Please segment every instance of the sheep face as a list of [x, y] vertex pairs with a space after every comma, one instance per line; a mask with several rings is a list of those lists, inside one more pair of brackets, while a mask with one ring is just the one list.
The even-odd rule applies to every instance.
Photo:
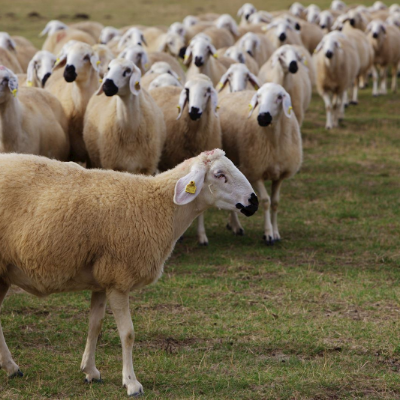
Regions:
[[334, 55], [335, 55], [337, 51], [341, 51], [341, 45], [339, 39], [340, 38], [345, 36], [341, 33], [334, 31], [330, 33], [324, 36], [324, 37], [318, 45], [315, 50], [315, 54], [321, 51], [323, 51], [326, 58], [326, 59], [330, 60], [334, 59]]
[[386, 28], [385, 23], [380, 20], [373, 20], [368, 24], [367, 28], [367, 32], [370, 37], [379, 44], [383, 41], [386, 35]]
[[29, 63], [27, 70], [27, 80], [28, 86], [44, 87], [47, 80], [51, 75], [54, 66], [56, 62], [56, 57], [51, 53], [47, 51], [38, 51]]
[[320, 28], [325, 30], [330, 31], [334, 20], [333, 16], [330, 11], [324, 10], [326, 11], [322, 11], [319, 16], [319, 24]]
[[0, 104], [4, 103], [14, 96], [14, 98], [17, 94], [18, 88], [18, 79], [16, 75], [12, 71], [1, 65], [0, 66]]
[[172, 32], [168, 32], [168, 33], [164, 35], [164, 38], [158, 50], [158, 51], [165, 52], [169, 53], [174, 56], [180, 56], [184, 50], [182, 49], [186, 50], [184, 38], [180, 35], [176, 33]]
[[100, 62], [99, 67], [99, 74], [100, 78], [103, 78], [107, 70], [107, 68], [109, 64], [115, 57], [112, 51], [106, 45], [98, 44], [93, 46], [93, 49], [99, 59]]
[[330, 8], [335, 11], [344, 11], [346, 9], [346, 5], [343, 1], [339, 0], [333, 0]]
[[289, 30], [293, 30], [291, 23], [286, 19], [277, 19], [277, 20], [268, 25], [267, 24], [266, 30], [274, 29], [275, 34], [281, 43], [285, 42], [287, 38], [287, 31]]
[[196, 17], [191, 15], [184, 17], [183, 23], [185, 27], [189, 28], [194, 25], [198, 24], [200, 20]]
[[102, 29], [99, 40], [101, 44], [106, 44], [112, 40], [114, 38], [120, 36], [120, 32], [119, 29], [109, 26], [107, 26]]
[[231, 46], [233, 47], [228, 48], [225, 53], [225, 56], [230, 58], [240, 63], [244, 64], [246, 61], [244, 53], [237, 47], [235, 46]]
[[242, 17], [242, 21], [244, 18], [247, 22], [249, 19], [250, 15], [251, 15], [257, 11], [255, 7], [251, 4], [249, 3], [245, 3], [238, 11], [237, 15], [240, 17]]
[[16, 45], [14, 41], [7, 32], [0, 32], [0, 47], [1, 47], [9, 51], [13, 51], [16, 49]]
[[176, 72], [171, 69], [170, 65], [166, 62], [157, 62], [152, 65], [150, 69], [146, 74], [146, 75], [157, 74], [168, 74], [175, 78], [175, 80], [179, 81], [180, 79]]
[[216, 50], [209, 40], [201, 36], [197, 36], [196, 38], [192, 40], [189, 46], [187, 47], [184, 59], [185, 64], [188, 65], [194, 58], [194, 63], [197, 67], [201, 67], [208, 62], [210, 56], [214, 56]]
[[305, 7], [300, 3], [296, 2], [292, 4], [289, 11], [294, 15], [299, 18], [303, 18], [303, 17], [305, 13]]
[[222, 14], [215, 22], [216, 27], [226, 29], [231, 32], [233, 36], [239, 36], [238, 28], [235, 20], [228, 14]]
[[266, 83], [254, 95], [249, 106], [250, 110], [249, 119], [253, 113], [254, 109], [258, 106], [258, 113], [257, 120], [260, 127], [268, 127], [274, 120], [278, 118], [283, 110], [286, 117], [290, 118], [292, 114], [292, 108], [290, 96], [282, 86], [274, 83]]
[[236, 92], [246, 90], [247, 84], [249, 82], [253, 85], [256, 90], [260, 87], [257, 77], [251, 73], [248, 69], [246, 65], [242, 64], [232, 64], [228, 70], [222, 77], [218, 86], [220, 92], [229, 82], [230, 92]]
[[252, 24], [256, 24], [269, 23], [273, 20], [273, 16], [270, 14], [264, 11], [258, 11], [250, 16], [248, 20], [249, 23]]
[[216, 112], [218, 98], [217, 93], [213, 87], [210, 79], [204, 75], [201, 74], [190, 81], [186, 82], [185, 86], [180, 95], [178, 108], [179, 112], [178, 119], [180, 118], [186, 105], [188, 104], [189, 117], [194, 121], [199, 120], [207, 108], [208, 103], [210, 103], [212, 112]]
[[133, 45], [138, 45], [143, 46], [143, 44], [147, 46], [143, 33], [139, 29], [135, 28], [130, 28], [121, 38], [118, 43], [118, 49], [122, 51], [125, 47]]
[[285, 45], [280, 48], [276, 51], [272, 57], [272, 65], [273, 67], [279, 62], [282, 68], [285, 73], [290, 73], [295, 74], [298, 70], [298, 62], [302, 62], [302, 58], [296, 51], [293, 47], [289, 45]]
[[197, 157], [193, 159], [185, 161], [185, 163], [191, 162], [192, 164], [190, 172], [176, 183], [174, 195], [174, 203], [178, 205], [184, 205], [196, 200], [200, 207], [212, 206], [229, 211], [240, 212], [247, 216], [253, 215], [258, 210], [258, 200], [253, 189], [247, 179], [231, 161], [225, 157], [222, 150], [217, 149], [202, 153]]
[[319, 23], [319, 19], [320, 9], [318, 6], [314, 5], [309, 5], [306, 10], [307, 16], [307, 21], [310, 23], [318, 24]]
[[106, 74], [100, 87], [96, 93], [96, 95], [100, 95], [102, 93], [109, 97], [116, 95], [122, 96], [126, 96], [131, 94], [138, 95], [141, 89], [140, 85], [141, 71], [134, 63], [128, 60], [120, 58], [118, 58], [111, 61]]
[[239, 44], [240, 48], [252, 57], [254, 58], [260, 48], [260, 40], [257, 35], [250, 32], [246, 34], [240, 39]]
[[47, 23], [46, 26], [39, 36], [41, 37], [47, 34], [49, 36], [60, 30], [63, 30], [68, 28], [69, 27], [65, 24], [57, 20], [52, 20]]
[[168, 86], [182, 87], [181, 83], [173, 76], [168, 73], [164, 73], [162, 74], [152, 81], [149, 87], [149, 91], [150, 91], [156, 88]]
[[135, 46], [130, 46], [125, 49], [118, 57], [120, 58], [124, 58], [133, 62], [136, 66], [140, 67], [143, 72], [148, 70], [149, 64], [147, 53], [142, 46], [138, 45], [133, 45]]
[[187, 32], [186, 28], [184, 24], [179, 22], [172, 23], [168, 30], [168, 32], [174, 33], [179, 35], [183, 38], [185, 37]]

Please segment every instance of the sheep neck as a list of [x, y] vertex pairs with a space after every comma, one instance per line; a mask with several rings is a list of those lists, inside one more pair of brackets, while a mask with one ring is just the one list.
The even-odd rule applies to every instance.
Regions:
[[99, 77], [98, 73], [91, 68], [88, 79], [83, 79], [75, 81], [71, 84], [73, 85], [71, 95], [78, 107], [82, 109], [85, 109], [91, 97], [99, 84]]
[[22, 107], [18, 99], [12, 97], [0, 106], [0, 127], [2, 147], [2, 152], [13, 152], [19, 150], [19, 145], [24, 133], [21, 125], [22, 111], [21, 109]]
[[126, 95], [115, 96], [116, 100], [116, 108], [117, 122], [121, 129], [121, 133], [129, 133], [136, 129], [140, 124], [140, 105], [142, 93], [136, 96], [130, 93]]

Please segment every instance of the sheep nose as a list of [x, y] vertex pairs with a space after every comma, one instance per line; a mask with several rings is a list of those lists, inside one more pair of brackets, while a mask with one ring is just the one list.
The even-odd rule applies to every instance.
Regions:
[[202, 113], [199, 108], [195, 107], [191, 107], [189, 113], [189, 117], [190, 115], [191, 120], [195, 121], [201, 118]]
[[248, 20], [250, 16], [250, 14], [246, 14], [245, 17], [246, 20]]
[[350, 25], [354, 27], [355, 25], [355, 19], [353, 18], [351, 18], [349, 22], [350, 22]]
[[202, 57], [200, 56], [196, 56], [195, 59], [195, 64], [197, 67], [201, 67], [203, 64], [204, 63]]
[[236, 206], [237, 209], [240, 209], [240, 212], [244, 214], [244, 215], [248, 217], [253, 215], [258, 209], [258, 205], [259, 205], [258, 199], [254, 192], [253, 192], [248, 200], [250, 204], [251, 205], [246, 206], [246, 207], [241, 204], [242, 203], [237, 203]]
[[283, 31], [279, 36], [279, 40], [282, 42], [286, 40], [286, 35]]
[[259, 126], [266, 127], [270, 125], [272, 121], [272, 117], [270, 113], [268, 112], [264, 113], [260, 113], [257, 118]]
[[373, 38], [376, 38], [374, 39], [378, 38], [378, 33], [374, 32], [376, 33], [373, 33]]
[[116, 95], [118, 92], [118, 88], [111, 79], [106, 79], [104, 83], [103, 84], [103, 90], [106, 96], [110, 97]]
[[327, 58], [330, 59], [333, 57], [333, 52], [329, 50], [328, 50], [325, 55], [326, 55]]
[[73, 82], [76, 80], [77, 76], [75, 68], [73, 65], [68, 65], [65, 67], [64, 74], [64, 79], [69, 83]]
[[322, 28], [320, 29], [325, 29], [326, 27], [325, 23], [324, 25], [323, 23], [320, 27]]
[[289, 65], [289, 72], [294, 74], [295, 73], [298, 71], [298, 65], [296, 61], [291, 61]]
[[46, 82], [51, 75], [51, 73], [47, 73], [43, 76], [42, 81], [42, 87], [44, 87]]
[[247, 50], [247, 52], [252, 58], [253, 56], [252, 51], [251, 50]]
[[295, 27], [296, 30], [300, 31], [301, 29], [301, 28], [300, 24], [296, 22]]
[[185, 55], [187, 47], [182, 47], [179, 52], [179, 55], [178, 56], [183, 59]]

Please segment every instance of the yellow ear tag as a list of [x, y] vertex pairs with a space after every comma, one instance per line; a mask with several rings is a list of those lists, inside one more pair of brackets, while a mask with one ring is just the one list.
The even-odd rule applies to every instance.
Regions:
[[290, 106], [288, 109], [288, 114], [290, 115], [293, 108], [293, 107]]
[[253, 108], [253, 107], [250, 103], [249, 105], [249, 109], [252, 110]]
[[31, 81], [27, 81], [27, 85], [28, 87], [32, 87], [33, 86], [33, 82]]
[[223, 83], [221, 82], [219, 82], [217, 86], [217, 88], [218, 90], [222, 88], [223, 87]]
[[149, 65], [147, 62], [144, 66], [145, 69], [147, 70], [149, 66]]
[[258, 90], [259, 88], [259, 86], [255, 84], [254, 86], [255, 90]]
[[308, 65], [308, 61], [305, 57], [303, 63], [306, 67]]
[[13, 91], [12, 89], [12, 93], [14, 97], [16, 97], [18, 89], [14, 89]]
[[195, 194], [196, 192], [196, 186], [194, 181], [190, 181], [189, 184], [186, 185], [185, 192], [192, 194]]
[[188, 58], [188, 55], [185, 54], [184, 56], [184, 60], [185, 62]]
[[216, 111], [220, 109], [220, 106], [216, 106]]
[[55, 62], [54, 66], [57, 66], [60, 62], [60, 58], [56, 58], [56, 62]]
[[141, 88], [139, 81], [136, 81], [135, 84], [135, 88], [138, 92]]
[[214, 58], [218, 59], [218, 54], [214, 53], [213, 56]]
[[103, 79], [99, 79], [99, 83], [102, 83], [103, 81]]
[[99, 59], [96, 63], [97, 66], [100, 65], [101, 61]]

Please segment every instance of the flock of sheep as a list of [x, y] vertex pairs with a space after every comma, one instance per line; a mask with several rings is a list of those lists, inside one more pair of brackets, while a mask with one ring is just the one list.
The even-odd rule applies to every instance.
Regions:
[[[198, 239], [200, 244], [208, 244], [204, 223], [204, 211], [211, 206], [230, 211], [228, 226], [237, 236], [244, 234], [237, 213], [252, 216], [258, 209], [258, 200], [251, 185], [257, 190], [264, 212], [264, 241], [270, 245], [280, 239], [277, 217], [281, 183], [297, 173], [302, 161], [302, 143], [300, 130], [314, 87], [323, 99], [326, 109], [326, 129], [337, 127], [348, 103], [358, 104], [358, 88], [365, 88], [372, 75], [374, 95], [387, 94], [387, 73], [391, 66], [392, 92], [397, 90], [397, 75], [400, 64], [400, 5], [388, 7], [378, 0], [372, 7], [350, 6], [339, 0], [334, 0], [329, 10], [294, 3], [289, 10], [265, 12], [246, 2], [238, 11], [239, 25], [231, 15], [208, 14], [187, 17], [169, 27], [130, 26], [125, 28], [105, 27], [96, 22], [83, 22], [67, 25], [59, 21], [50, 21], [41, 34], [47, 37], [40, 52], [24, 37], [0, 33], [0, 144], [2, 153], [13, 153], [0, 156], [0, 305], [12, 283], [38, 296], [65, 291], [92, 290], [88, 338], [81, 366], [88, 382], [99, 380], [100, 374], [95, 365], [95, 350], [107, 299], [116, 319], [123, 350], [123, 384], [131, 396], [141, 394], [143, 390], [134, 373], [132, 364], [133, 328], [129, 310], [129, 291], [156, 281], [175, 244], [194, 219], [198, 218]], [[0, 365], [10, 376], [22, 374], [9, 352], [0, 325]], [[263, 183], [272, 180], [270, 197]], [[378, 71], [382, 83], [378, 89]]]

